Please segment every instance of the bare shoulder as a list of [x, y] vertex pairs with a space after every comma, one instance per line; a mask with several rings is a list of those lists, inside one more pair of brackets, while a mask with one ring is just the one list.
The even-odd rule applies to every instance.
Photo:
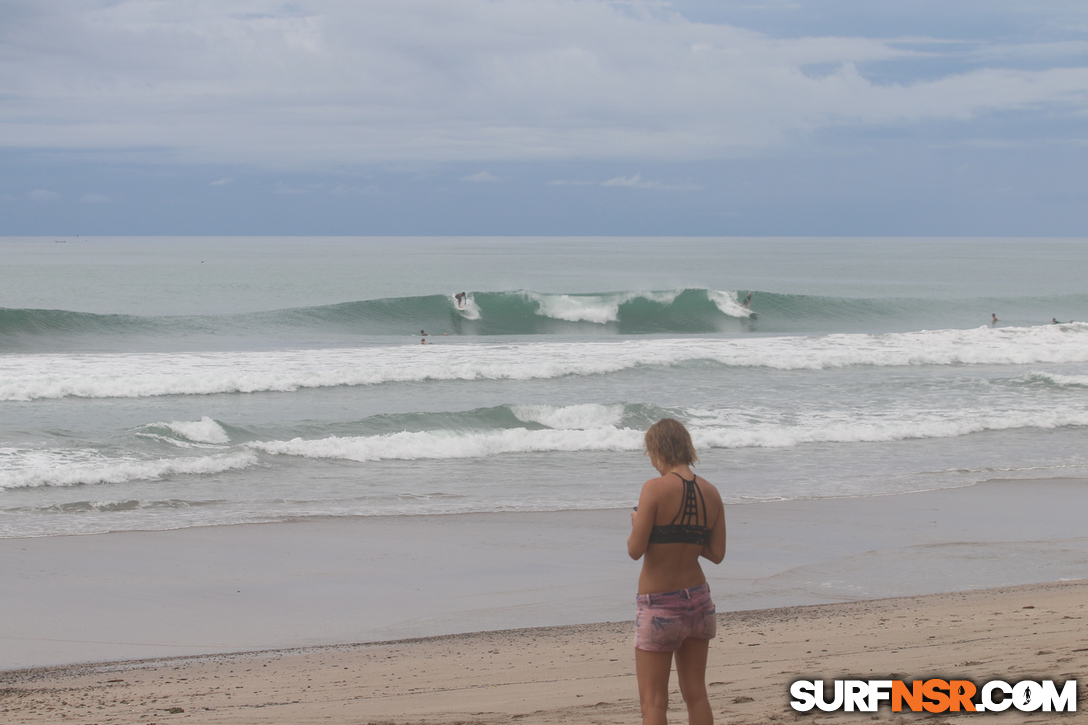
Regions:
[[642, 484], [642, 492], [639, 497], [639, 506], [648, 505], [655, 505], [668, 501], [671, 496], [675, 495], [676, 487], [667, 475], [651, 479]]
[[658, 477], [647, 480], [643, 485], [640, 498], [645, 502], [658, 501], [667, 495], [670, 490], [670, 482], [668, 477]]
[[705, 498], [720, 504], [722, 502], [720, 493], [715, 485], [711, 483], [701, 476], [697, 476], [697, 480]]

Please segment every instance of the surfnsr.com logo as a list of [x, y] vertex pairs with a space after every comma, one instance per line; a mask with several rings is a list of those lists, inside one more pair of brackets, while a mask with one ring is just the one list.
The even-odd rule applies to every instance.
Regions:
[[926, 679], [909, 681], [897, 680], [834, 680], [829, 694], [822, 680], [797, 680], [790, 686], [791, 707], [798, 712], [807, 712], [815, 708], [827, 712], [841, 710], [848, 712], [876, 712], [881, 704], [887, 702], [893, 712], [909, 711], [934, 713], [953, 712], [1001, 712], [1013, 708], [1022, 712], [1076, 712], [1077, 681], [1067, 680], [1060, 687], [1052, 680], [1008, 682], [993, 679], [979, 687], [969, 680]]

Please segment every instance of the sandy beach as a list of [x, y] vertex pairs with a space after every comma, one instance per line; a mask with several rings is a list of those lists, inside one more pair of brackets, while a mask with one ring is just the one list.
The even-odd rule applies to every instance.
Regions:
[[[639, 721], [629, 622], [477, 633], [385, 643], [30, 670], [0, 674], [0, 712], [7, 723], [385, 723], [629, 723]], [[720, 615], [719, 637], [712, 646], [708, 672], [712, 703], [719, 721], [739, 724], [795, 721], [800, 716], [789, 707], [788, 687], [794, 679], [955, 677], [975, 680], [1076, 679], [1081, 685], [1077, 700], [1083, 703], [1088, 647], [1084, 626], [1088, 597], [1088, 580], [948, 594], [738, 612]], [[814, 713], [808, 722], [959, 722], [989, 717], [1003, 723], [1088, 722], [1083, 706], [1078, 713], [933, 714], [891, 713], [885, 705], [878, 713]], [[678, 693], [674, 697], [673, 719], [684, 720]]]
[[[637, 722], [631, 637], [632, 589], [638, 566], [621, 549], [628, 525], [627, 511], [605, 510], [430, 517], [354, 518], [0, 541], [5, 574], [0, 585], [0, 714], [4, 722], [161, 723], [173, 721], [255, 723]], [[1081, 515], [1088, 507], [1088, 484], [1075, 478], [1039, 481], [994, 481], [970, 487], [891, 496], [754, 503], [728, 506], [729, 548], [724, 565], [706, 568], [721, 619], [709, 669], [713, 703], [722, 722], [765, 722], [794, 718], [786, 692], [793, 679], [957, 677], [969, 680], [1084, 679], [1088, 656], [1083, 616], [1088, 592], [1088, 546]], [[813, 722], [870, 719], [870, 714], [810, 713]], [[1001, 722], [1047, 722], [1056, 715], [1004, 713]], [[1083, 722], [1081, 713], [1061, 716], [1063, 722]], [[883, 709], [876, 718], [901, 717]]]

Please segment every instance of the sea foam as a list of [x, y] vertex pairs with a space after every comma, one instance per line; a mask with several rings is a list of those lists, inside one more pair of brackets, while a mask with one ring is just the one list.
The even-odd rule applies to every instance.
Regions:
[[730, 317], [743, 318], [753, 317], [750, 309], [745, 307], [739, 303], [735, 292], [730, 291], [708, 290], [707, 293], [708, 297], [722, 313]]
[[1035, 383], [1044, 383], [1062, 387], [1088, 387], [1088, 375], [1067, 375], [1038, 371], [1033, 371], [1019, 378], [1024, 382]]
[[[548, 411], [533, 411], [538, 406], [525, 406], [520, 416], [527, 422], [546, 420], [556, 427], [547, 429], [510, 428], [498, 430], [455, 430], [410, 431], [368, 436], [330, 436], [322, 438], [246, 443], [249, 448], [269, 454], [358, 461], [482, 458], [502, 454], [550, 452], [637, 451], [643, 449], [643, 430], [616, 425], [623, 414], [623, 406], [574, 406]], [[696, 448], [782, 448], [814, 443], [882, 442], [915, 439], [951, 438], [982, 432], [1023, 428], [1050, 429], [1088, 425], [1088, 412], [1074, 405], [1064, 410], [1032, 409], [995, 413], [987, 410], [929, 411], [906, 409], [866, 413], [832, 411], [799, 415], [789, 422], [743, 422], [731, 411], [677, 411], [677, 415], [687, 422]]]
[[459, 307], [455, 295], [450, 295], [450, 300], [463, 318], [469, 320], [479, 320], [482, 314], [479, 306], [476, 302], [472, 293], [465, 294], [463, 305]]
[[439, 431], [405, 432], [375, 436], [342, 437], [332, 436], [317, 440], [295, 439], [288, 441], [270, 441], [249, 443], [250, 448], [271, 454], [359, 461], [480, 458], [511, 453], [637, 450], [641, 444], [642, 431], [610, 428], [595, 428], [591, 433], [584, 430], [529, 430], [521, 428], [479, 432], [457, 432]]
[[198, 444], [217, 445], [230, 444], [230, 437], [221, 425], [207, 415], [196, 421], [176, 421], [155, 423], [145, 427], [145, 430], [153, 432], [157, 430], [164, 430], [170, 433], [169, 438], [174, 439], [180, 438], [182, 440], [177, 442], [189, 442]]
[[525, 405], [512, 406], [511, 409], [516, 418], [524, 422], [535, 422], [553, 429], [568, 429], [581, 430], [619, 425], [624, 415], [625, 406], [621, 404], [607, 405], [591, 404], [569, 406]]
[[513, 344], [450, 342], [446, 344], [258, 352], [71, 354], [31, 354], [0, 357], [0, 400], [82, 397], [95, 398], [232, 393], [287, 392], [305, 388], [368, 385], [435, 380], [523, 380], [606, 374], [641, 366], [669, 366], [700, 360], [728, 367], [763, 367], [787, 370], [838, 368], [852, 366], [1011, 365], [1088, 362], [1088, 326], [1049, 325], [1040, 327], [925, 331], [902, 333], [708, 339], [642, 339], [617, 342], [558, 342]]
[[663, 306], [671, 305], [683, 290], [663, 292], [632, 292], [590, 295], [546, 294], [531, 292], [524, 292], [525, 297], [538, 305], [538, 314], [544, 317], [570, 322], [589, 322], [599, 324], [615, 322], [619, 320], [621, 306], [634, 300], [641, 299]]
[[110, 458], [92, 450], [68, 450], [62, 451], [0, 449], [3, 467], [0, 471], [0, 489], [122, 483], [132, 481], [158, 480], [171, 475], [208, 475], [247, 468], [257, 463], [257, 457], [252, 451], [242, 450], [207, 456], [181, 457], [146, 460], [131, 458]]

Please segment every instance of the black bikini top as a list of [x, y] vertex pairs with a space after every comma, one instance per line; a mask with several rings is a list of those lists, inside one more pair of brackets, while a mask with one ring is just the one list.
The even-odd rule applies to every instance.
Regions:
[[[704, 546], [708, 543], [711, 531], [707, 525], [706, 505], [695, 478], [688, 480], [676, 473], [684, 485], [683, 499], [680, 510], [668, 525], [656, 525], [652, 528], [648, 543], [690, 543]], [[702, 509], [702, 522], [700, 522], [699, 509]]]

